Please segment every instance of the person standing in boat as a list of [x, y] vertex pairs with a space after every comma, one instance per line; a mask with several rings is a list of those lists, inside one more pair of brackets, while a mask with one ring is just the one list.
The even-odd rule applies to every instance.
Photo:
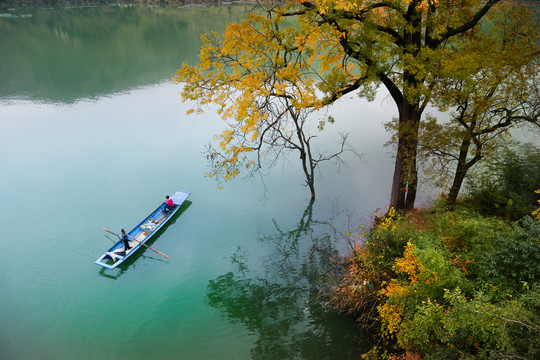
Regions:
[[167, 194], [165, 203], [165, 207], [164, 209], [166, 213], [170, 213], [173, 209], [174, 207], [174, 203], [172, 199]]
[[122, 229], [121, 232], [121, 239], [123, 242], [124, 243], [125, 251], [126, 253], [131, 248], [129, 244], [128, 234], [127, 236], [125, 229]]

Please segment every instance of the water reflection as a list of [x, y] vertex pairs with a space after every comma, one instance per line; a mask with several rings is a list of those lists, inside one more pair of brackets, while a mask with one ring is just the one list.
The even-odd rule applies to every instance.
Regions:
[[167, 7], [123, 6], [100, 6], [98, 7], [45, 9], [41, 8], [24, 9], [32, 16], [0, 19], [0, 48], [2, 52], [0, 59], [0, 98], [25, 98], [36, 100], [70, 103], [82, 98], [91, 98], [125, 91], [132, 88], [168, 80], [184, 61], [195, 62], [199, 51], [201, 34], [212, 31], [222, 32], [228, 23], [240, 19], [245, 7], [229, 6], [217, 6], [183, 9]]
[[257, 337], [254, 347], [251, 351], [253, 359], [344, 359], [359, 357], [360, 339], [354, 335], [358, 333], [353, 321], [338, 316], [324, 307], [319, 295], [320, 285], [333, 267], [333, 257], [337, 255], [333, 242], [335, 232], [330, 222], [321, 222], [313, 219], [313, 203], [310, 203], [294, 229], [284, 230], [274, 221], [276, 231], [275, 235], [259, 237], [259, 241], [268, 245], [272, 243], [273, 251], [259, 264], [250, 264], [246, 251], [239, 247], [231, 259], [237, 271], [227, 273], [209, 281], [207, 289], [207, 302], [213, 307], [220, 310], [233, 323], [240, 322]]

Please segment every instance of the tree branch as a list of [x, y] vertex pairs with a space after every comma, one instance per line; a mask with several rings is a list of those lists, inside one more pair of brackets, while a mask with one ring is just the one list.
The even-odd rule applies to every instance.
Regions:
[[484, 5], [482, 9], [475, 14], [470, 20], [460, 26], [456, 28], [448, 28], [446, 32], [437, 40], [431, 39], [429, 46], [432, 48], [436, 48], [443, 42], [447, 40], [453, 36], [463, 33], [471, 29], [478, 24], [478, 23], [490, 9], [492, 7], [496, 4], [502, 0], [488, 0]]

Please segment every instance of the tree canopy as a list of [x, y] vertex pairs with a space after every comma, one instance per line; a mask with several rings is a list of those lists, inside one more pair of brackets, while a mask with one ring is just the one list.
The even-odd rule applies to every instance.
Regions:
[[[222, 38], [215, 34], [205, 36], [199, 64], [195, 66], [184, 65], [177, 73], [175, 80], [184, 83], [183, 98], [197, 101], [196, 111], [211, 103], [217, 104], [223, 117], [237, 122], [238, 127], [220, 134], [220, 145], [226, 152], [228, 161], [233, 164], [257, 147], [240, 145], [232, 140], [238, 135], [256, 141], [263, 134], [261, 124], [281, 119], [284, 114], [306, 114], [333, 102], [346, 94], [356, 92], [360, 96], [372, 99], [379, 86], [383, 85], [394, 101], [398, 110], [397, 149], [390, 204], [400, 209], [413, 207], [418, 183], [417, 168], [418, 136], [423, 112], [428, 105], [437, 102], [445, 108], [453, 105], [445, 93], [455, 76], [465, 77], [479, 72], [477, 63], [464, 52], [455, 52], [456, 48], [462, 49], [480, 47], [484, 49], [489, 38], [480, 35], [493, 30], [482, 21], [494, 6], [503, 0], [367, 0], [345, 1], [313, 0], [309, 1], [288, 1], [281, 3], [260, 3], [262, 11], [250, 13], [242, 23], [230, 25]], [[285, 102], [286, 106], [276, 107], [276, 99]], [[234, 176], [238, 173], [233, 170], [227, 176]], [[529, 35], [513, 33], [522, 37]]]
[[455, 128], [453, 132], [443, 131], [441, 135], [449, 137], [459, 151], [454, 151], [456, 163], [455, 173], [449, 192], [449, 203], [455, 203], [460, 189], [468, 170], [486, 156], [491, 154], [504, 139], [509, 137], [509, 129], [529, 125], [532, 131], [540, 134], [540, 92], [538, 86], [540, 80], [538, 55], [539, 55], [537, 26], [533, 23], [531, 14], [523, 8], [515, 8], [504, 11], [496, 11], [489, 17], [492, 31], [476, 35], [483, 37], [479, 47], [462, 52], [473, 58], [478, 69], [467, 77], [457, 78], [446, 90], [455, 108], [452, 124], [447, 129]]
[[[307, 123], [308, 115], [322, 108], [322, 102], [316, 84], [316, 72], [309, 55], [305, 54], [290, 36], [294, 31], [292, 27], [285, 25], [285, 17], [269, 17], [251, 12], [241, 24], [233, 23], [227, 29], [222, 40], [217, 34], [207, 34], [202, 37], [204, 45], [201, 49], [199, 66], [184, 64], [173, 81], [185, 83], [182, 98], [196, 101], [196, 109], [191, 110], [201, 112], [204, 106], [213, 103], [218, 105], [218, 112], [229, 125], [217, 138], [219, 142], [219, 147], [209, 146], [208, 151], [212, 166], [208, 176], [227, 181], [239, 175], [242, 170], [250, 174], [261, 169], [263, 162], [274, 163], [285, 150], [297, 151], [311, 196], [315, 198], [315, 170], [320, 162], [331, 160], [340, 161], [340, 155], [346, 151], [356, 152], [346, 143], [347, 135], [343, 135], [334, 153], [319, 152], [313, 143], [315, 137]], [[319, 130], [324, 127], [324, 120], [319, 125]]]
[[[456, 68], [447, 76], [446, 85], [442, 87], [441, 94], [432, 100], [441, 108], [451, 106], [450, 121], [442, 121], [430, 115], [420, 124], [419, 143], [419, 159], [423, 166], [424, 171], [437, 186], [449, 189], [448, 199], [451, 204], [455, 203], [465, 177], [471, 168], [485, 158], [489, 159], [494, 152], [505, 140], [510, 138], [510, 129], [529, 125], [531, 131], [540, 133], [540, 101], [538, 64], [538, 34], [530, 12], [522, 8], [511, 8], [503, 10], [497, 9], [488, 16], [490, 30], [476, 33], [465, 41], [453, 45], [455, 57], [472, 66]], [[395, 132], [397, 127], [395, 123], [386, 125]]]

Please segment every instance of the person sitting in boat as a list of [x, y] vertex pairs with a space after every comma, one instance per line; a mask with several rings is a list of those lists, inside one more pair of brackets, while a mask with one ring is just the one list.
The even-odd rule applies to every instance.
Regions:
[[129, 244], [128, 234], [127, 236], [125, 229], [122, 229], [121, 232], [121, 239], [123, 242], [124, 243], [125, 251], [126, 253], [131, 248]]
[[173, 209], [174, 207], [174, 203], [172, 199], [167, 194], [166, 198], [164, 210], [166, 213], [170, 213]]

